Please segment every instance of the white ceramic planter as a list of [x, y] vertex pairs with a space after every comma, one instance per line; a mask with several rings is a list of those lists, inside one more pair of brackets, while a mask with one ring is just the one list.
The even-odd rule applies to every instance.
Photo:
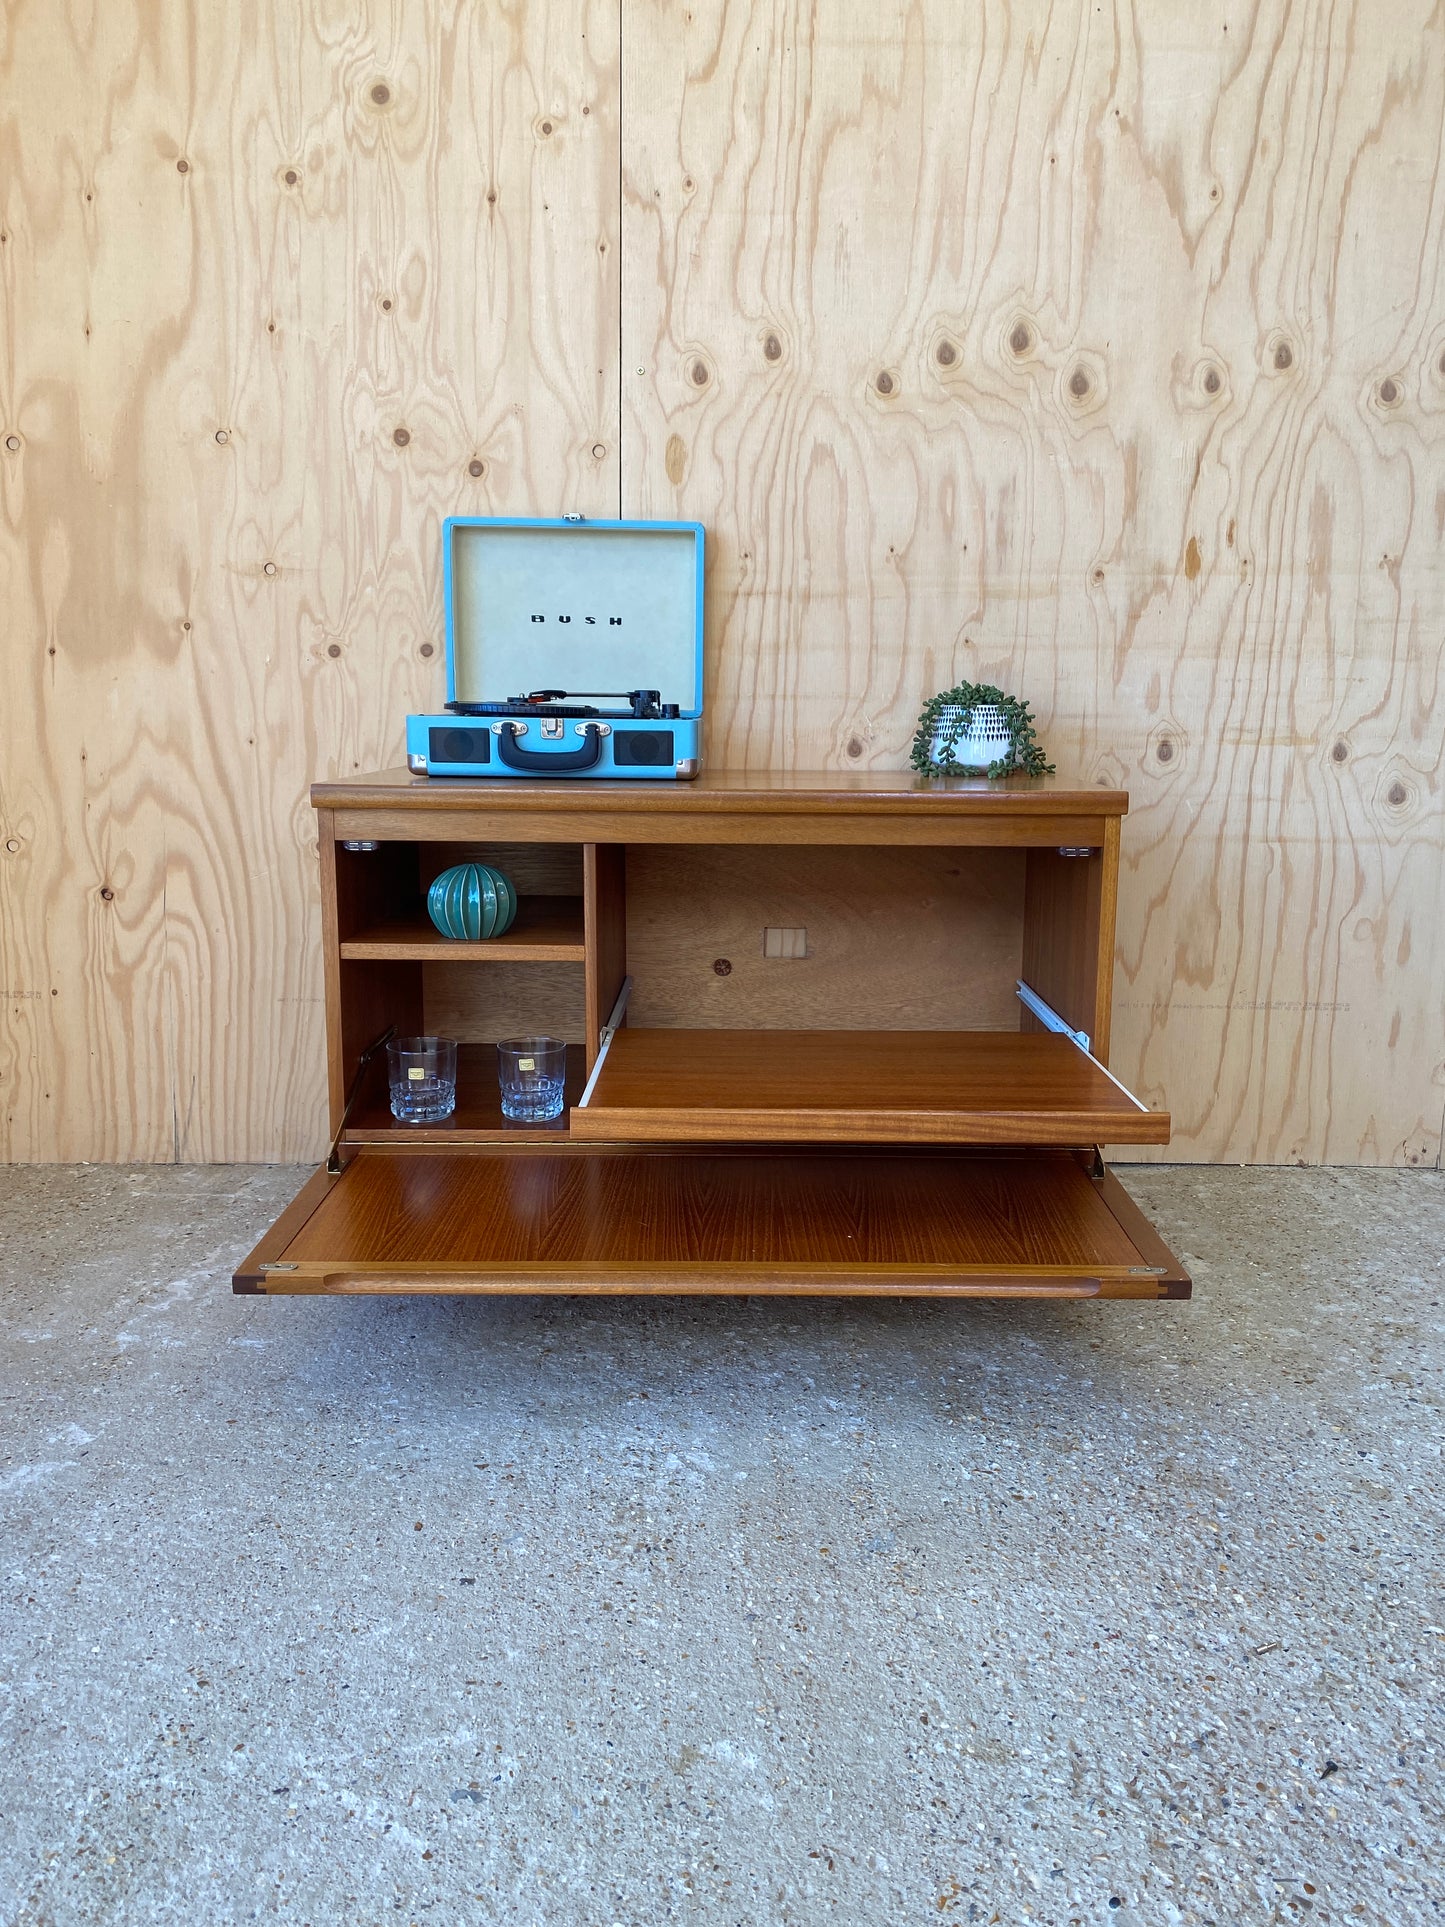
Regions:
[[940, 714], [933, 734], [930, 755], [935, 764], [945, 763], [950, 759], [971, 772], [985, 773], [991, 764], [1005, 758], [1012, 762], [1014, 754], [1012, 740], [1002, 711], [993, 704], [979, 704], [974, 707], [967, 733], [958, 735], [950, 746], [949, 738], [963, 712], [960, 705], [949, 705]]

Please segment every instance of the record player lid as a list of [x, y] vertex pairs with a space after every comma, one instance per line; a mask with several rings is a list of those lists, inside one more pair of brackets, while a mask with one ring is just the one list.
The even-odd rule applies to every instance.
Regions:
[[[704, 529], [697, 523], [595, 521], [576, 518], [533, 520], [456, 517], [446, 520], [443, 531], [449, 703], [502, 703], [539, 689], [597, 692], [657, 689], [663, 704], [676, 703], [685, 718], [702, 714]], [[604, 700], [595, 706], [605, 716], [614, 706]]]

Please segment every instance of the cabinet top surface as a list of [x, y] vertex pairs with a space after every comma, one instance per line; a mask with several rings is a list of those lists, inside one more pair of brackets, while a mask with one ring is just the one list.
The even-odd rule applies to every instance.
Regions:
[[1128, 792], [1103, 785], [1090, 786], [1068, 777], [926, 778], [907, 770], [855, 773], [715, 771], [676, 783], [651, 781], [535, 782], [414, 776], [403, 768], [314, 783], [310, 796], [316, 809], [477, 810], [489, 813], [575, 813], [591, 806], [610, 814], [622, 810], [644, 817], [660, 813], [794, 815], [825, 813], [1020, 817], [1073, 815], [1092, 817], [1122, 815], [1128, 810]]

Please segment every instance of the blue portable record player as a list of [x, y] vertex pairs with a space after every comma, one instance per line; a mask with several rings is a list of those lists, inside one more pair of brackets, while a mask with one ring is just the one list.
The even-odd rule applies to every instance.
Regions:
[[451, 517], [443, 524], [447, 691], [445, 713], [406, 718], [407, 764], [413, 774], [461, 777], [677, 780], [698, 774], [703, 677], [704, 529], [694, 522], [596, 521], [571, 514], [555, 520]]

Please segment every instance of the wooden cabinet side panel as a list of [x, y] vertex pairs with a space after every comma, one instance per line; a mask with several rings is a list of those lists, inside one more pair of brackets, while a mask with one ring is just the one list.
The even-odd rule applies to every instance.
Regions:
[[[1111, 1023], [1113, 959], [1119, 841], [1117, 819], [1105, 824], [1103, 843], [1085, 856], [1064, 855], [1057, 849], [1034, 849], [1028, 853], [1025, 892], [1022, 978], [1073, 1027], [1088, 1032], [1094, 1056], [1107, 1064]], [[1020, 1025], [1025, 1031], [1042, 1028], [1026, 1011]]]
[[343, 1060], [340, 940], [337, 909], [337, 874], [334, 811], [320, 810], [318, 814], [318, 853], [320, 872], [329, 1134], [336, 1134], [345, 1104]]

